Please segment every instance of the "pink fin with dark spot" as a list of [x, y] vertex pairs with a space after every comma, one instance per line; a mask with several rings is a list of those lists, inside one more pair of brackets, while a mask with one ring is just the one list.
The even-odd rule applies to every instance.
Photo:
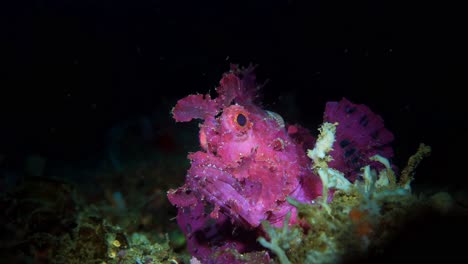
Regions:
[[369, 158], [377, 154], [389, 159], [393, 156], [393, 150], [390, 145], [394, 138], [393, 134], [384, 127], [383, 119], [378, 115], [372, 112], [367, 106], [354, 104], [344, 98], [338, 102], [327, 102], [324, 116], [324, 122], [339, 123], [336, 132], [336, 140], [333, 146], [333, 151], [330, 153], [334, 160], [329, 163], [330, 167], [343, 171], [348, 179], [354, 180], [363, 166], [370, 163], [371, 165], [380, 166], [374, 162], [369, 162]]

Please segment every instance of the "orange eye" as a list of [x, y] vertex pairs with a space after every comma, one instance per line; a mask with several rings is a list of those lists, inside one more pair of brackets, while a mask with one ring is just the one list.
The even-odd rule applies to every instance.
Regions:
[[236, 121], [239, 126], [244, 127], [247, 123], [247, 118], [244, 114], [240, 113], [239, 113], [236, 118]]
[[246, 109], [239, 105], [232, 105], [223, 110], [221, 117], [222, 123], [224, 128], [230, 131], [243, 134], [251, 128], [253, 124], [250, 114]]

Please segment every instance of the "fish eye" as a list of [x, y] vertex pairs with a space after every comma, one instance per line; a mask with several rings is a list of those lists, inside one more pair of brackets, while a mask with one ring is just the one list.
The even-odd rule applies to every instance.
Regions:
[[239, 113], [236, 118], [236, 121], [239, 126], [244, 127], [247, 123], [247, 119], [245, 115], [241, 113]]

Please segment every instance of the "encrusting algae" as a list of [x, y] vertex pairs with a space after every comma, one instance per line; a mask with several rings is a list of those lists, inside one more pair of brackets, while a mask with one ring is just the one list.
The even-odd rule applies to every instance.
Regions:
[[[427, 201], [420, 199], [411, 193], [410, 182], [412, 178], [407, 175], [414, 175], [414, 171], [421, 160], [430, 154], [430, 147], [421, 144], [416, 154], [410, 158], [407, 166], [403, 171], [399, 181], [396, 180], [395, 174], [386, 159], [378, 156], [371, 158], [383, 163], [386, 167], [378, 172], [378, 179], [376, 170], [370, 170], [369, 166], [362, 168], [364, 175], [364, 181], [347, 182], [340, 184], [329, 184], [332, 182], [347, 181], [339, 171], [334, 170], [330, 174], [327, 162], [332, 159], [327, 155], [330, 150], [330, 141], [334, 136], [334, 125], [325, 123], [320, 130], [321, 134], [314, 149], [309, 151], [309, 157], [322, 161], [315, 163], [314, 169], [321, 171], [325, 191], [323, 197], [309, 203], [301, 203], [293, 199], [287, 200], [298, 209], [300, 219], [306, 222], [291, 227], [278, 229], [270, 227], [267, 221], [263, 223], [269, 239], [259, 238], [260, 243], [276, 254], [280, 263], [334, 263], [362, 256], [370, 251], [377, 251], [384, 246], [398, 228], [402, 226], [407, 218], [420, 208], [427, 207]], [[333, 199], [328, 203], [328, 193], [332, 193]]]

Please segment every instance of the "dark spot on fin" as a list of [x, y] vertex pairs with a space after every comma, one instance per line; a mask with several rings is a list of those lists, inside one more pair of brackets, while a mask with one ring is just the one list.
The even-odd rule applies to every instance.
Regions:
[[357, 157], [354, 158], [350, 161], [354, 164], [355, 164], [359, 162], [359, 158]]
[[364, 127], [366, 127], [368, 123], [368, 119], [366, 115], [363, 115], [360, 119], [359, 124]]
[[350, 143], [350, 141], [346, 139], [343, 140], [339, 143], [341, 148], [343, 148], [347, 147]]
[[355, 113], [356, 107], [346, 106], [345, 108], [345, 112], [349, 114], [352, 114], [354, 111]]
[[356, 150], [355, 148], [351, 148], [349, 149], [344, 153], [344, 157], [347, 158], [354, 154]]

